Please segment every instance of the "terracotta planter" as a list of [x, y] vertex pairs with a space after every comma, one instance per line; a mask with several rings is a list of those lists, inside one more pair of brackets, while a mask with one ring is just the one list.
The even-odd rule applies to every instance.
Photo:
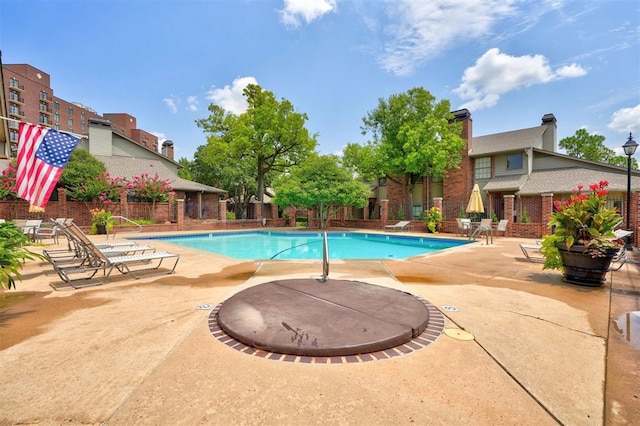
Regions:
[[581, 245], [573, 245], [569, 251], [564, 244], [559, 244], [558, 247], [563, 263], [564, 282], [587, 286], [598, 287], [603, 286], [606, 281], [606, 276], [613, 258], [617, 250], [613, 249], [608, 251], [606, 256], [600, 257], [594, 257], [589, 253], [584, 252], [585, 247]]

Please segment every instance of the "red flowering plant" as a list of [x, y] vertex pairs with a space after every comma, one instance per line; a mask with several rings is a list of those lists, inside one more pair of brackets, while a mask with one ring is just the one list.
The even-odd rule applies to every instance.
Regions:
[[583, 186], [579, 185], [577, 189], [573, 191], [569, 200], [561, 201], [554, 201], [555, 212], [551, 216], [548, 226], [554, 233], [543, 238], [541, 251], [545, 258], [544, 268], [559, 269], [563, 266], [558, 248], [558, 244], [564, 244], [568, 250], [575, 245], [583, 247], [583, 252], [588, 253], [593, 257], [605, 256], [613, 250], [623, 244], [623, 240], [617, 239], [613, 230], [623, 221], [616, 207], [607, 208], [608, 181], [602, 181], [589, 186], [590, 193], [582, 193]]
[[149, 208], [149, 216], [153, 221], [155, 218], [155, 208], [157, 202], [166, 202], [171, 200], [175, 197], [175, 193], [172, 188], [168, 180], [161, 179], [157, 173], [152, 177], [148, 174], [145, 173], [140, 175], [134, 176], [132, 182], [128, 183], [127, 188], [129, 195], [141, 201], [150, 203]]

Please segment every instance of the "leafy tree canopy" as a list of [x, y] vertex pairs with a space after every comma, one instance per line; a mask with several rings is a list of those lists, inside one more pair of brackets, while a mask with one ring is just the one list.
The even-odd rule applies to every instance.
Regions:
[[86, 149], [75, 149], [72, 153], [67, 164], [64, 169], [58, 182], [58, 186], [70, 188], [78, 186], [84, 182], [97, 178], [102, 173], [106, 173], [106, 166], [92, 155]]
[[360, 208], [365, 206], [370, 192], [369, 187], [360, 181], [353, 179], [348, 169], [341, 166], [339, 158], [331, 155], [320, 156], [312, 155], [301, 165], [291, 168], [290, 174], [279, 176], [274, 183], [274, 187], [276, 194], [273, 202], [280, 206], [286, 206], [293, 205], [298, 207], [315, 208], [322, 220], [322, 228], [326, 227], [328, 220], [327, 211], [336, 206], [352, 206]]
[[[576, 131], [575, 135], [561, 139], [559, 142], [559, 147], [565, 150], [567, 155], [596, 162], [614, 165], [623, 167], [627, 167], [628, 158], [623, 155], [616, 155], [614, 150], [609, 148], [604, 145], [605, 137], [601, 135], [594, 134], [590, 134], [584, 129], [580, 129]], [[632, 167], [638, 170], [638, 164], [636, 160], [632, 158]]]
[[422, 87], [415, 87], [404, 93], [392, 95], [387, 99], [379, 99], [378, 106], [367, 114], [363, 119], [362, 134], [372, 134], [372, 140], [362, 148], [350, 143], [344, 151], [346, 165], [356, 169], [359, 175], [366, 179], [383, 176], [396, 180], [404, 186], [407, 193], [408, 211], [411, 211], [411, 197], [413, 184], [424, 176], [443, 177], [447, 170], [457, 168], [461, 160], [461, 151], [466, 147], [466, 141], [460, 136], [462, 129], [461, 123], [453, 121], [454, 117], [450, 110], [450, 103], [447, 99], [437, 102], [434, 96]]
[[[197, 182], [207, 174], [207, 178], [216, 180], [202, 183], [212, 184], [219, 187], [218, 182], [229, 168], [238, 168], [232, 180], [236, 183], [241, 176], [243, 183], [254, 179], [256, 183], [256, 196], [262, 201], [265, 185], [270, 174], [284, 172], [294, 165], [305, 159], [316, 147], [316, 136], [310, 136], [305, 126], [307, 114], [295, 112], [292, 103], [284, 98], [278, 101], [272, 92], [266, 91], [257, 85], [248, 85], [243, 92], [249, 106], [246, 111], [238, 116], [216, 105], [209, 105], [210, 116], [195, 122], [208, 136], [208, 149], [199, 148], [194, 161], [194, 168], [198, 170], [195, 174]], [[224, 152], [229, 156], [225, 161], [229, 163], [224, 166], [209, 164], [211, 157], [218, 157], [217, 151]]]

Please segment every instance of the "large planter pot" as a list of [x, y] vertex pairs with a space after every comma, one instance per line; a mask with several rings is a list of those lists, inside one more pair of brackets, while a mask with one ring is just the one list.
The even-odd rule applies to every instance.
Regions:
[[570, 283], [587, 286], [598, 287], [603, 286], [606, 281], [606, 276], [613, 258], [616, 253], [615, 249], [608, 250], [606, 255], [601, 257], [594, 257], [589, 253], [585, 253], [585, 247], [581, 245], [573, 245], [569, 251], [564, 244], [557, 244], [563, 264], [564, 281]]
[[104, 225], [96, 224], [96, 228], [97, 234], [99, 234], [103, 235], [107, 234], [107, 229], [106, 225]]

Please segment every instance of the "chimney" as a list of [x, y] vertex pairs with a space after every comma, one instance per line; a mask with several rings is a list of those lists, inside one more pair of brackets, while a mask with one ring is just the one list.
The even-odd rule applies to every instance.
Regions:
[[453, 121], [462, 122], [463, 127], [460, 136], [467, 141], [467, 147], [469, 154], [472, 149], [472, 122], [471, 115], [468, 109], [464, 108], [464, 109], [457, 110], [452, 112], [454, 116]]
[[557, 152], [557, 121], [554, 114], [550, 113], [546, 114], [542, 117], [542, 125], [547, 127], [543, 135], [543, 149], [549, 151], [553, 152]]
[[174, 159], [174, 152], [173, 141], [169, 140], [165, 140], [162, 144], [162, 154], [169, 159], [173, 161]]

